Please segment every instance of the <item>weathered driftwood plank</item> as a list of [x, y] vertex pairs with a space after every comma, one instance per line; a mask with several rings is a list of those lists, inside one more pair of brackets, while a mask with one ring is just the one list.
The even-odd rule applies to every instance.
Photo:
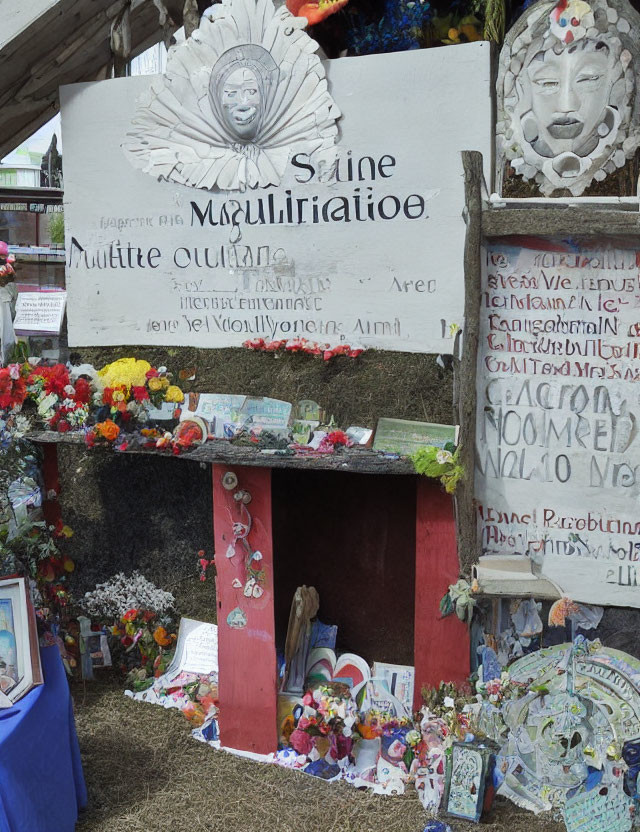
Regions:
[[[234, 445], [225, 440], [212, 441], [180, 454], [178, 458], [197, 462], [271, 468], [291, 468], [309, 470], [325, 470], [373, 474], [390, 474], [407, 475], [416, 474], [411, 461], [406, 458], [394, 459], [372, 450], [363, 448], [353, 448], [320, 457], [301, 457], [264, 453], [253, 447]], [[47, 444], [84, 446], [84, 434], [61, 434], [51, 431], [29, 433], [28, 438], [33, 442]], [[127, 454], [158, 455], [158, 451], [137, 449], [121, 452]], [[92, 453], [100, 453], [102, 449], [93, 449]]]
[[542, 207], [504, 208], [491, 208], [484, 211], [482, 217], [482, 232], [487, 237], [500, 237], [510, 235], [556, 236], [577, 235], [587, 236], [605, 234], [612, 236], [640, 236], [640, 212], [634, 211], [581, 205], [562, 207], [546, 206]]

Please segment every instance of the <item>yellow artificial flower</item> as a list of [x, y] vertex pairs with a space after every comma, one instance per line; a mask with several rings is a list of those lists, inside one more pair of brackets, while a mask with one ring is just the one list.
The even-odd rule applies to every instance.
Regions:
[[121, 390], [114, 390], [112, 394], [112, 400], [115, 402], [120, 402], [125, 400], [125, 395], [123, 391]]
[[151, 392], [157, 392], [163, 389], [162, 380], [158, 377], [151, 377], [148, 381], [148, 387]]
[[181, 403], [184, 399], [184, 394], [182, 390], [176, 385], [170, 385], [166, 391], [165, 396], [165, 401], [175, 403]]
[[98, 375], [102, 380], [105, 387], [116, 387], [123, 385], [128, 387], [135, 386], [144, 386], [146, 379], [146, 373], [151, 369], [151, 365], [146, 361], [133, 358], [121, 358], [107, 365], [98, 371]]

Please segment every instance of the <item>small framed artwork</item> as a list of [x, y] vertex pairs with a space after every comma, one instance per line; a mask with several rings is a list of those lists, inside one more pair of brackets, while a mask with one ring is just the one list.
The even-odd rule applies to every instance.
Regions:
[[452, 751], [447, 764], [444, 798], [444, 811], [451, 816], [472, 821], [477, 823], [482, 813], [486, 779], [489, 767], [492, 751], [489, 747], [476, 743], [453, 742]]
[[0, 708], [10, 707], [30, 690], [43, 682], [35, 614], [30, 600], [27, 582], [24, 578], [12, 577], [0, 579]]

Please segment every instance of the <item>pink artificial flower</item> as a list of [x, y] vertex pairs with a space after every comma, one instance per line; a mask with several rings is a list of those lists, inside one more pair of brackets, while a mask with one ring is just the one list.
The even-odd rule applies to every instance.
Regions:
[[289, 743], [297, 753], [307, 755], [311, 752], [313, 745], [311, 737], [306, 733], [298, 728], [292, 732], [289, 739]]
[[311, 692], [307, 692], [303, 697], [302, 701], [304, 705], [310, 707], [314, 707], [314, 700], [312, 695]]
[[20, 377], [20, 371], [21, 369], [19, 363], [8, 364], [9, 375], [12, 380], [18, 380]]

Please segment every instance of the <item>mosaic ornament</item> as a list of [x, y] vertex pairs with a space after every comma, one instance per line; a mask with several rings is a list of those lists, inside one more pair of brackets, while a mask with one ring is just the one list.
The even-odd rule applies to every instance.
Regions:
[[272, 0], [224, 0], [210, 9], [190, 38], [170, 51], [165, 75], [153, 83], [145, 101], [140, 104], [122, 149], [133, 165], [156, 178], [203, 189], [238, 190], [279, 185], [291, 154], [302, 152], [314, 157], [316, 168], [324, 164], [330, 167], [336, 158], [337, 120], [341, 115], [328, 91], [324, 67], [315, 53], [319, 45], [304, 32], [307, 19], [293, 16], [284, 5], [276, 9]]
[[236, 607], [227, 615], [227, 625], [233, 629], [243, 629], [247, 624], [247, 617], [244, 611], [240, 607]]
[[544, 195], [567, 190], [574, 196], [580, 195], [595, 180], [600, 181], [633, 157], [640, 143], [639, 96], [636, 81], [640, 17], [625, 0], [561, 0], [557, 2], [538, 2], [531, 5], [508, 34], [500, 55], [498, 93], [497, 150], [500, 176], [505, 159], [524, 180], [534, 180]]
[[238, 480], [237, 475], [233, 472], [229, 471], [224, 474], [222, 480], [222, 484], [225, 490], [232, 491], [238, 486]]
[[602, 647], [599, 641], [588, 642], [581, 635], [574, 642], [543, 649], [517, 660], [509, 667], [509, 680], [516, 694], [504, 700], [500, 711], [486, 702], [480, 720], [494, 740], [502, 744], [497, 765], [500, 783], [498, 793], [508, 797], [519, 806], [537, 812], [563, 807], [571, 795], [582, 793], [587, 787], [594, 771], [599, 774], [598, 787], [606, 789], [607, 802], [615, 813], [624, 802], [621, 796], [625, 786], [625, 755], [634, 759], [634, 744], [640, 735], [640, 661], [620, 651]]

